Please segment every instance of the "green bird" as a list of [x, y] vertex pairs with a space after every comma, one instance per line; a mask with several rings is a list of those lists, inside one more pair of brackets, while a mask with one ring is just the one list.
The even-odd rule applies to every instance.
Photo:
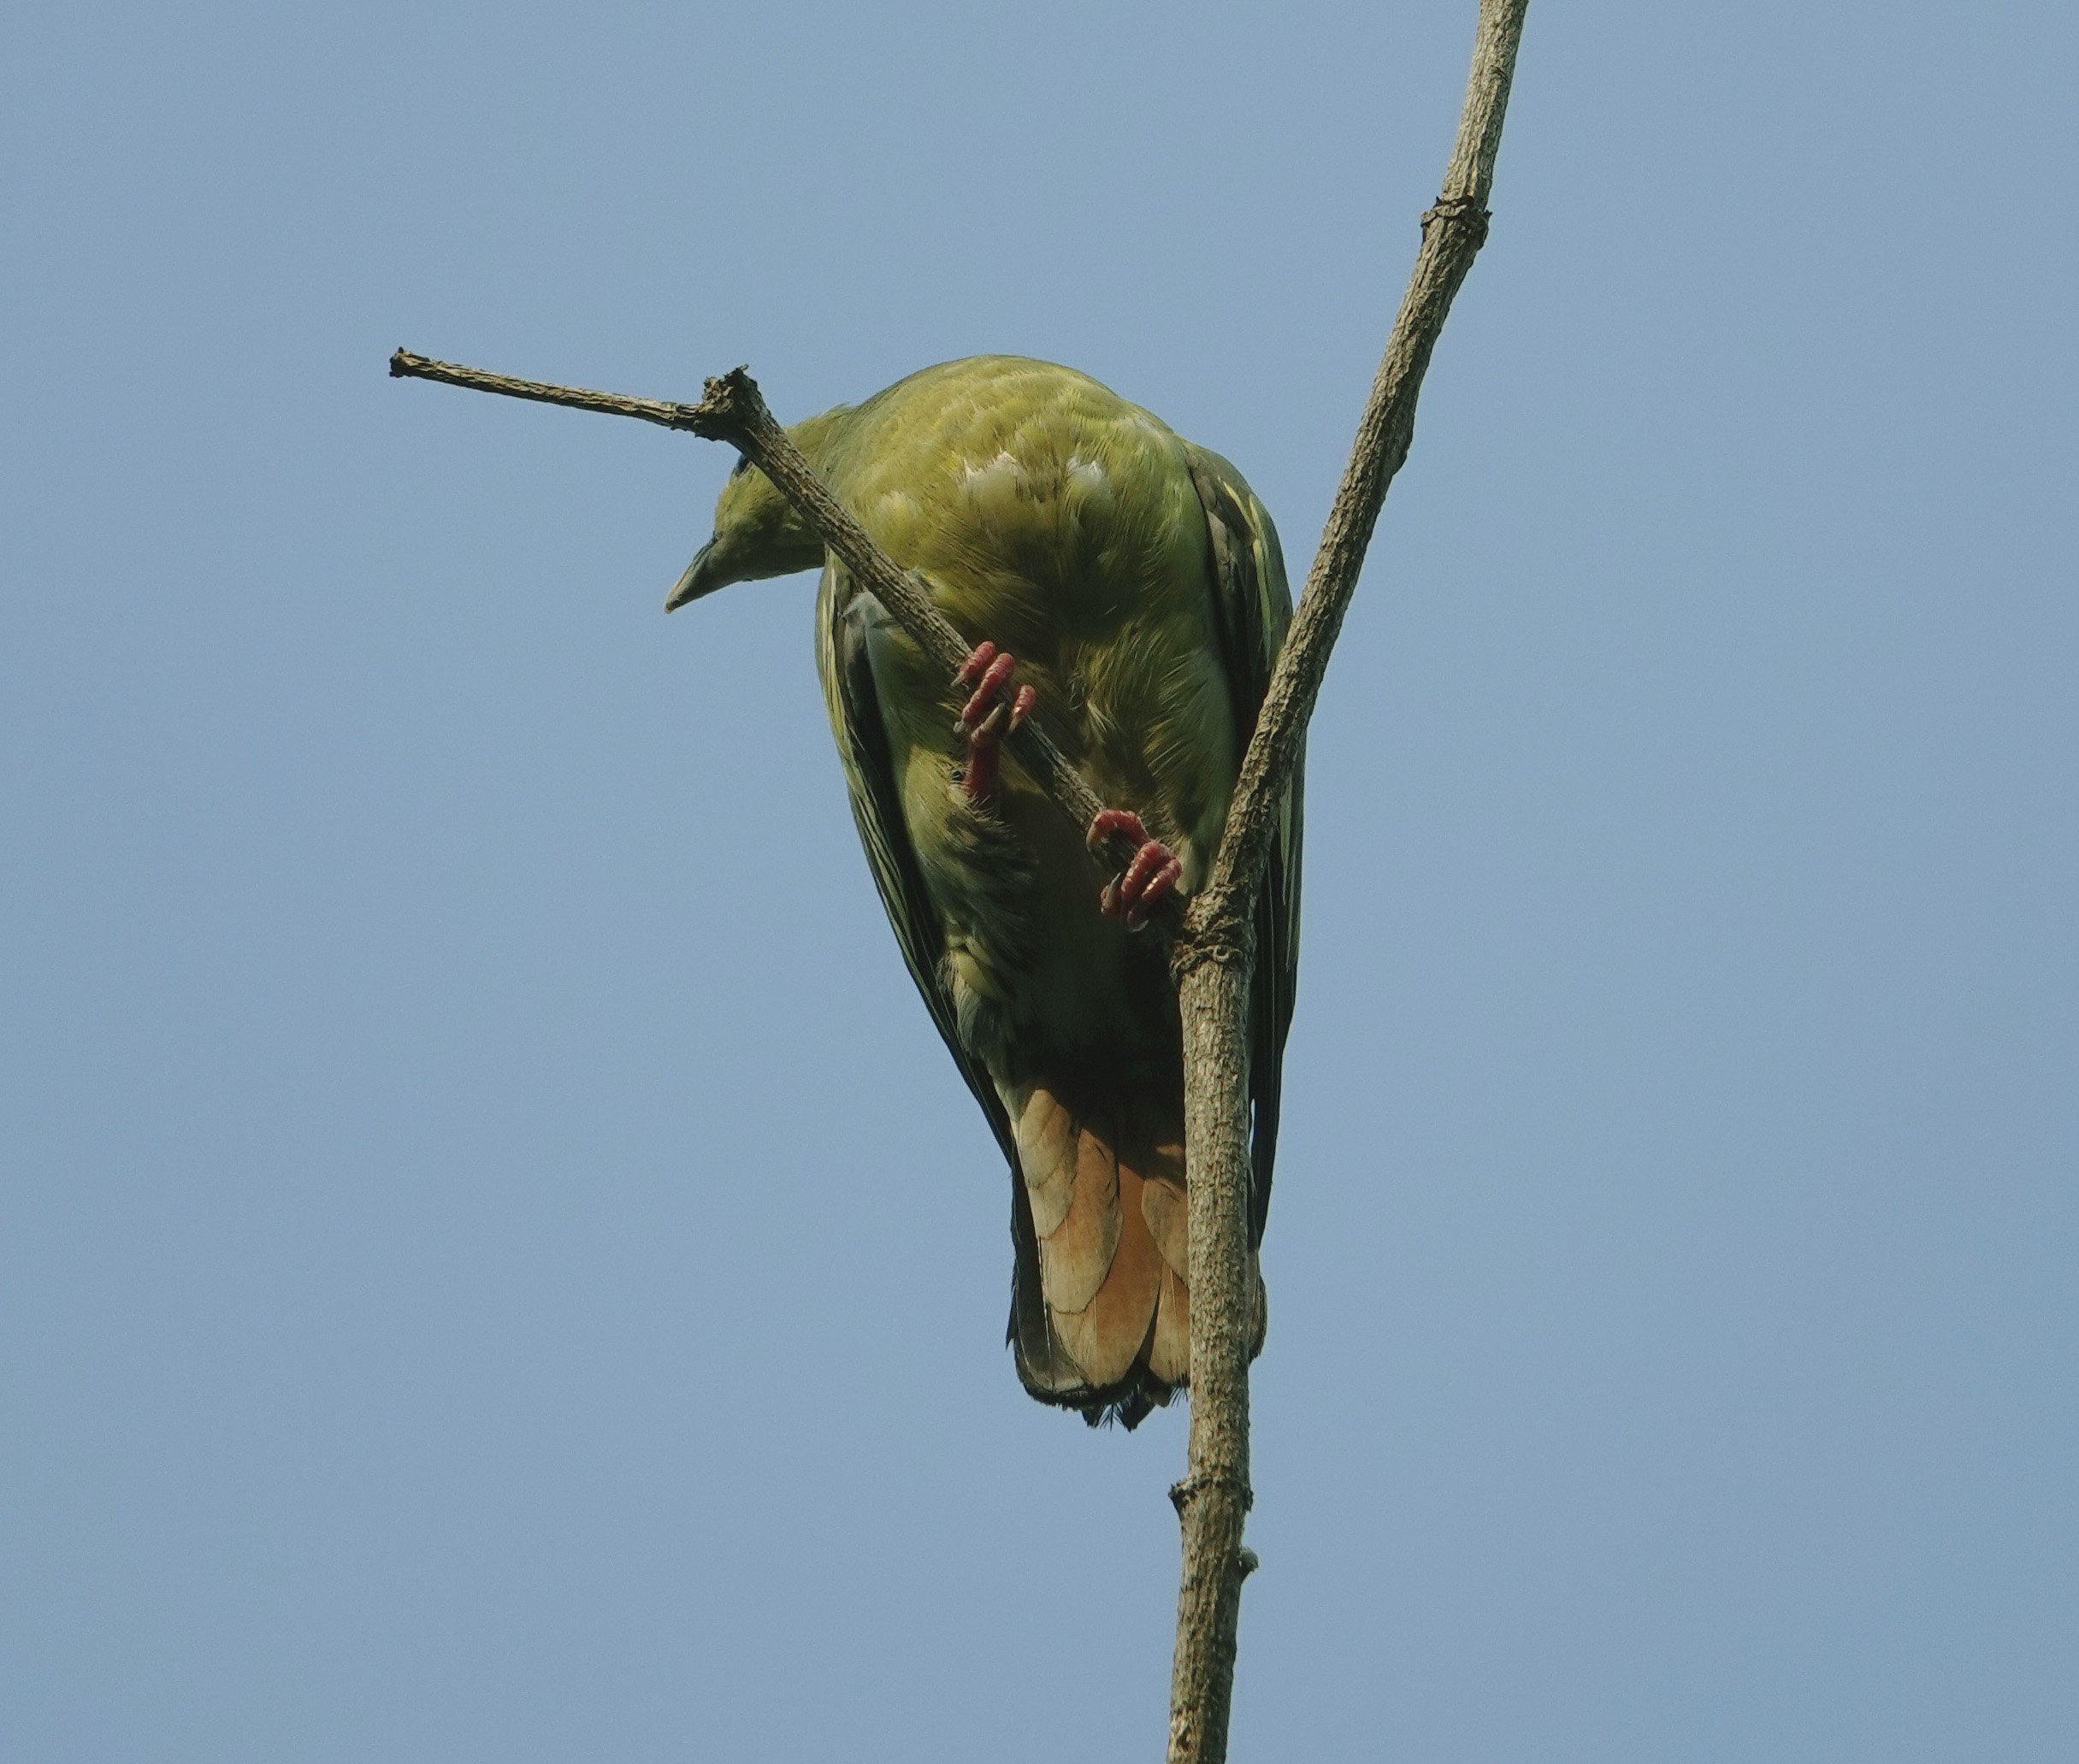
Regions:
[[[1220, 843], [1230, 794], [1291, 612], [1281, 554], [1271, 518], [1234, 467], [1083, 374], [1034, 360], [991, 355], [936, 366], [788, 431], [836, 495], [975, 647], [956, 687], [824, 549], [763, 475], [741, 461], [718, 499], [714, 532], [670, 594], [668, 611], [729, 584], [823, 567], [816, 621], [818, 670], [861, 840], [912, 978], [1010, 1165], [1014, 1268], [1009, 1339], [1023, 1385], [1038, 1400], [1133, 1426], [1189, 1378], [1189, 1276], [1180, 1029], [1163, 947], [1140, 925], [1164, 894], [1201, 887]], [[1296, 966], [1302, 815], [1295, 779], [1256, 914], [1257, 964], [1250, 1008], [1251, 1263], [1266, 1218]], [[1072, 827], [1000, 748], [1006, 733], [1035, 717], [1107, 804], [1093, 829]], [[1123, 875], [1102, 874], [1090, 842], [1117, 829], [1140, 842]]]

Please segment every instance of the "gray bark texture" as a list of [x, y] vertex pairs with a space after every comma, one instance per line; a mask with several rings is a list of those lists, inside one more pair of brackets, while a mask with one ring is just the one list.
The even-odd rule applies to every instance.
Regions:
[[1246, 1218], [1250, 1165], [1247, 1018], [1253, 963], [1249, 911], [1231, 929], [1216, 928], [1213, 942], [1190, 924], [1172, 955], [1178, 978], [1184, 1066], [1191, 1343], [1188, 1471], [1171, 1491], [1182, 1527], [1182, 1555], [1167, 1755], [1171, 1760], [1220, 1760], [1226, 1755], [1243, 1581], [1255, 1562], [1241, 1541], [1252, 1496], [1249, 1478], [1249, 1359], [1252, 1334]]
[[[1241, 768], [1220, 847], [1204, 888], [1185, 906], [1170, 900], [1152, 920], [1169, 939], [1184, 1033], [1191, 1303], [1190, 1421], [1187, 1474], [1170, 1491], [1181, 1520], [1183, 1555], [1168, 1736], [1167, 1764], [1222, 1764], [1226, 1754], [1242, 1584], [1257, 1563], [1242, 1541], [1249, 1504], [1248, 1356], [1251, 1338], [1246, 1215], [1249, 1164], [1246, 1019], [1254, 959], [1252, 917], [1276, 820], [1389, 484], [1408, 455], [1421, 381], [1450, 305], [1486, 235], [1491, 186], [1527, 0], [1480, 0], [1473, 65], [1457, 136], [1438, 202], [1422, 216], [1422, 243], [1303, 591]], [[635, 418], [732, 444], [765, 473], [853, 575], [944, 668], [950, 683], [971, 650], [918, 583], [884, 554], [823, 484], [773, 417], [744, 369], [710, 380], [700, 404], [679, 404], [551, 386], [431, 360], [398, 350], [390, 374]], [[1033, 720], [1011, 735], [1013, 753], [1048, 797], [1081, 829], [1105, 806]], [[1122, 870], [1134, 842], [1119, 835], [1106, 853]]]

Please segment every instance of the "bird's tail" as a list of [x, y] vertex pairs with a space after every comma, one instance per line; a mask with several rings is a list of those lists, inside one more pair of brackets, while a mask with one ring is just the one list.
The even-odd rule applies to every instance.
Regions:
[[[1031, 1395], [1043, 1401], [1078, 1409], [1093, 1425], [1114, 1416], [1130, 1429], [1187, 1383], [1190, 1363], [1188, 1217], [1181, 1126], [1174, 1108], [1132, 1102], [1083, 1108], [1042, 1083], [1003, 1098], [1013, 1121], [1021, 1171], [1013, 1208], [1016, 1263], [1010, 1335], [1020, 1379]], [[1256, 1313], [1254, 1351], [1261, 1345], [1264, 1313], [1262, 1288], [1253, 1250], [1249, 1260]]]

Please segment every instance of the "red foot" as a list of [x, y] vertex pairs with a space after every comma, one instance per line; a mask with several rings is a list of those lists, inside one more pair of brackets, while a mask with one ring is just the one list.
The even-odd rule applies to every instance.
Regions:
[[956, 723], [956, 732], [965, 739], [967, 752], [959, 777], [969, 802], [981, 804], [993, 797], [998, 780], [1001, 742], [1024, 722], [1036, 701], [1036, 693], [1031, 686], [1019, 686], [1013, 693], [1006, 693], [1016, 667], [1015, 657], [985, 641], [977, 646], [955, 677], [955, 684], [974, 687]]
[[1101, 897], [1101, 909], [1107, 917], [1120, 918], [1130, 929], [1140, 927], [1162, 898], [1173, 890], [1182, 874], [1181, 862], [1168, 847], [1149, 837], [1137, 816], [1124, 809], [1106, 809], [1094, 817], [1086, 838], [1095, 850], [1116, 833], [1124, 833], [1137, 842], [1138, 848], [1125, 871], [1106, 887]]

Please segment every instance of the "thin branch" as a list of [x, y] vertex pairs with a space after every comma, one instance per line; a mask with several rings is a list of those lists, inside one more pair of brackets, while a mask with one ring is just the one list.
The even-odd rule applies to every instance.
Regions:
[[1385, 351], [1293, 623], [1273, 674], [1237, 782], [1223, 845], [1201, 900], [1208, 916], [1245, 912], [1264, 870], [1279, 803], [1293, 772], [1332, 647], [1354, 593], [1371, 536], [1391, 481], [1409, 455], [1422, 379], [1451, 305], [1488, 232], [1490, 193], [1527, 0], [1482, 0], [1472, 68], [1456, 142], [1440, 195], [1422, 219], [1422, 245]]
[[699, 404], [679, 404], [524, 380], [428, 358], [399, 348], [393, 353], [389, 364], [390, 376], [422, 379], [514, 398], [630, 417], [713, 439], [724, 438], [713, 426], [725, 413], [715, 401], [714, 390], [723, 381], [709, 381], [709, 398]]
[[[770, 411], [755, 382], [742, 366], [706, 381], [704, 398], [696, 404], [662, 401], [518, 379], [424, 357], [399, 348], [390, 359], [391, 376], [420, 378], [487, 392], [642, 420], [733, 445], [767, 476], [827, 547], [952, 680], [975, 646], [941, 614], [924, 585], [895, 563], [828, 489]], [[1038, 788], [1081, 830], [1107, 807], [1045, 731], [1043, 705], [1008, 736], [1007, 746]], [[1182, 923], [1182, 905], [1171, 894], [1157, 904], [1147, 923], [1172, 935]], [[1101, 855], [1121, 872], [1136, 854], [1136, 842], [1121, 832], [1107, 839]]]
[[1242, 765], [1218, 856], [1172, 953], [1178, 984], [1185, 1077], [1191, 1350], [1190, 1471], [1172, 1493], [1183, 1528], [1183, 1553], [1168, 1745], [1169, 1764], [1225, 1764], [1242, 1584], [1256, 1562], [1241, 1540], [1250, 1502], [1248, 1359], [1255, 1334], [1246, 1224], [1249, 1174], [1247, 1012], [1254, 963], [1253, 911], [1285, 792], [1388, 486], [1409, 452], [1420, 383], [1452, 301], [1488, 231], [1486, 204], [1527, 0], [1482, 0], [1466, 101], [1440, 198], [1422, 219], [1422, 245], [1372, 389], [1326, 529]]

